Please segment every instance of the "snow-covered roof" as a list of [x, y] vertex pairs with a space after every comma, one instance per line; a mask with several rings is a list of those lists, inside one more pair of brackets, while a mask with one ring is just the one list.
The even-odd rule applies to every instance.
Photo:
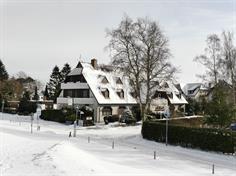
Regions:
[[[113, 71], [111, 72], [102, 71], [101, 69], [94, 69], [92, 65], [88, 63], [81, 62], [82, 68], [82, 73], [86, 81], [99, 104], [137, 104], [137, 102], [134, 97], [130, 94], [131, 92], [131, 88], [130, 88], [128, 79], [120, 74]], [[109, 92], [109, 98], [105, 98], [103, 94], [102, 95], [102, 90], [105, 90], [106, 88]], [[120, 91], [122, 88], [124, 92], [124, 98], [120, 98], [118, 94], [117, 95], [117, 91]], [[118, 84], [116, 83], [117, 78], [121, 79], [123, 84]], [[108, 82], [109, 83], [102, 83], [102, 79], [106, 78]], [[75, 71], [72, 70], [73, 74]]]
[[171, 81], [167, 81], [163, 83], [158, 90], [158, 91], [162, 91], [166, 92], [169, 96], [168, 95], [168, 100], [169, 100], [171, 104], [188, 104], [188, 103], [185, 98], [182, 94]]
[[68, 75], [69, 76], [71, 76], [81, 74], [82, 68], [76, 68], [72, 70]]
[[193, 91], [194, 92], [190, 95], [194, 95], [193, 96], [197, 94], [198, 90], [207, 91], [209, 90], [209, 87], [208, 87], [202, 83], [190, 83], [186, 84], [183, 88], [183, 91], [185, 95], [189, 95], [189, 91]]
[[181, 97], [179, 97], [174, 93], [173, 92], [173, 97], [172, 98], [168, 96], [168, 98], [171, 104], [188, 104], [188, 103], [182, 94]]

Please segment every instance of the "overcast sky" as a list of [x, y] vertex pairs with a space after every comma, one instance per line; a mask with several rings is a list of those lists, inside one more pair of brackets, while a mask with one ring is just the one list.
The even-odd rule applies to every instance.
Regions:
[[205, 46], [205, 42], [207, 35], [212, 33], [221, 34], [223, 30], [227, 30], [234, 31], [236, 38], [236, 0], [157, 0], [153, 1], [149, 0], [144, 1], [140, 0], [99, 0], [30, 0], [0, 0], [0, 57], [3, 61], [10, 75], [23, 71], [37, 79], [47, 82], [51, 73], [52, 68], [57, 65], [61, 68], [66, 61], [74, 68], [81, 57], [85, 61], [90, 61], [91, 58], [97, 58], [99, 63], [110, 63], [109, 53], [103, 50], [109, 41], [106, 37], [106, 29], [116, 28], [125, 13], [132, 18], [143, 17], [147, 16], [153, 20], [158, 21], [169, 40], [173, 57], [171, 59], [174, 65], [178, 66], [182, 72], [178, 74], [179, 82], [183, 83], [199, 81], [196, 75], [204, 72], [203, 67], [192, 61], [195, 56], [202, 53]]

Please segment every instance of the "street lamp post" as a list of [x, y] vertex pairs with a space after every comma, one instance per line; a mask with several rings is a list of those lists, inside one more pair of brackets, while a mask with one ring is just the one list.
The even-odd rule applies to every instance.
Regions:
[[166, 147], [168, 144], [168, 117], [166, 117]]
[[41, 114], [41, 108], [39, 104], [38, 103], [36, 112], [37, 114], [37, 131], [40, 131], [39, 118], [39, 117]]
[[165, 140], [166, 143], [166, 147], [168, 144], [168, 122], [170, 115], [169, 108], [168, 105], [165, 109], [166, 119], [166, 142]]
[[76, 113], [76, 124], [78, 127], [78, 115], [79, 107], [77, 106], [75, 107]]
[[84, 113], [84, 112], [80, 110], [79, 113], [80, 111], [80, 121], [83, 122], [79, 125], [83, 126], [84, 122], [84, 118], [82, 121], [81, 115], [85, 114]]

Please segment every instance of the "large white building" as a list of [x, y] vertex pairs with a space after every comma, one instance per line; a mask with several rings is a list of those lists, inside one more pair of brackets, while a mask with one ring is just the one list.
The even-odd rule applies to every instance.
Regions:
[[60, 85], [62, 90], [60, 95], [57, 99], [57, 103], [59, 107], [68, 106], [80, 107], [84, 106], [88, 106], [92, 108], [94, 112], [94, 122], [99, 122], [103, 121], [103, 117], [107, 115], [119, 115], [123, 112], [125, 108], [131, 107], [138, 104], [132, 94], [132, 92], [127, 78], [116, 72], [115, 72], [111, 66], [102, 65], [98, 65], [97, 60], [92, 58], [91, 63], [79, 62], [77, 66], [67, 75], [65, 82]]

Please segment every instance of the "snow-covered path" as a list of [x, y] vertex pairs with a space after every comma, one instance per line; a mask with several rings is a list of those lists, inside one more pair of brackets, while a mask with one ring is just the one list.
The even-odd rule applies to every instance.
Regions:
[[[195, 150], [186, 149], [179, 147], [169, 146], [142, 139], [140, 134], [141, 126], [127, 127], [100, 126], [85, 128], [78, 128], [76, 138], [68, 138], [69, 131], [73, 131], [71, 126], [62, 125], [54, 122], [40, 121], [41, 130], [38, 132], [35, 124], [33, 134], [30, 133], [30, 128], [29, 117], [19, 117], [15, 115], [10, 115], [4, 114], [3, 119], [0, 113], [0, 176], [51, 176], [53, 175], [58, 176], [65, 175], [71, 176], [75, 175], [82, 176], [92, 175], [99, 176], [105, 175], [118, 176], [123, 175], [134, 176], [155, 175], [159, 176], [166, 175], [170, 176], [185, 175], [189, 176], [202, 175], [211, 175], [211, 169], [213, 162], [215, 165], [215, 175], [232, 176], [236, 174], [236, 156], [228, 156], [221, 154], [211, 153]], [[153, 160], [153, 152], [157, 151], [157, 159]], [[112, 149], [112, 144], [113, 140], [115, 145], [114, 149]], [[87, 141], [89, 136], [90, 142]]]

